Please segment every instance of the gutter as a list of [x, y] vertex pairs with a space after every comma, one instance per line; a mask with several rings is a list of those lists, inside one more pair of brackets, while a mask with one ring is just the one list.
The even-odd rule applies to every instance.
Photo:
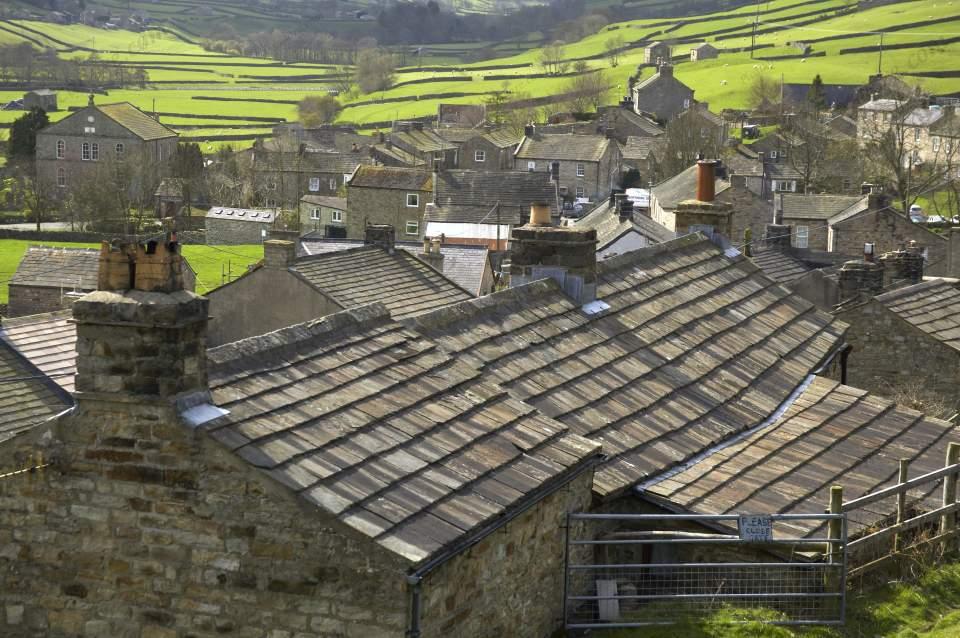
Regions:
[[598, 453], [588, 461], [583, 463], [571, 473], [538, 494], [536, 498], [531, 498], [501, 517], [481, 528], [475, 533], [459, 542], [453, 544], [448, 548], [405, 576], [406, 583], [411, 586], [410, 605], [411, 613], [409, 628], [405, 634], [406, 638], [422, 638], [420, 625], [422, 594], [422, 579], [431, 572], [451, 559], [477, 544], [521, 515], [525, 513], [544, 499], [552, 495], [589, 470], [591, 471], [605, 459], [604, 455]]

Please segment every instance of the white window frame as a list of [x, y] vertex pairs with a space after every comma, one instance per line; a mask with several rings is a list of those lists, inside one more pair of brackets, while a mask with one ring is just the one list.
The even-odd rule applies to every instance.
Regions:
[[528, 172], [535, 172], [536, 170], [536, 161], [530, 161], [528, 160], [527, 164], [527, 168]]
[[125, 147], [123, 143], [117, 143], [115, 146], [115, 152], [117, 162], [124, 160]]
[[475, 150], [475, 162], [485, 162], [485, 150]]
[[95, 134], [96, 132], [96, 128], [91, 126], [88, 126], [84, 127], [84, 133], [87, 134]]
[[774, 150], [771, 150], [769, 154], [770, 158], [772, 159], [776, 159], [778, 156], [778, 151]]
[[932, 148], [934, 152], [939, 152], [941, 144], [941, 140], [939, 136], [932, 136], [931, 139]]
[[796, 233], [794, 239], [794, 247], [805, 249], [809, 247], [809, 226], [796, 226]]
[[321, 218], [321, 208], [317, 207], [311, 210], [310, 217], [311, 220], [320, 220]]
[[579, 177], [585, 177], [585, 165], [582, 163], [577, 163], [576, 168], [576, 176]]
[[406, 193], [406, 207], [419, 208], [419, 193]]
[[91, 161], [99, 161], [99, 143], [91, 143]]
[[410, 235], [419, 235], [419, 222], [414, 220], [408, 220], [405, 224], [405, 234]]
[[684, 99], [683, 104], [683, 108], [685, 109], [689, 109], [691, 104], [691, 100], [689, 99]]
[[318, 192], [320, 189], [320, 177], [310, 177], [309, 180], [308, 189], [313, 192]]
[[56, 141], [56, 159], [65, 159], [65, 151], [66, 145], [64, 140], [60, 139]]
[[577, 186], [575, 190], [575, 197], [579, 199], [580, 198], [584, 198], [585, 196], [585, 190], [583, 186]]
[[328, 185], [329, 190], [332, 191], [336, 191], [337, 187], [337, 185], [336, 178], [329, 178]]
[[57, 167], [57, 186], [61, 188], [66, 187], [66, 170], [62, 167]]
[[916, 126], [915, 131], [914, 140], [915, 142], [919, 142], [921, 137], [921, 128]]
[[90, 142], [83, 142], [81, 145], [81, 161], [90, 161]]
[[344, 223], [343, 215], [343, 211], [334, 209], [332, 212], [332, 221], [336, 223]]

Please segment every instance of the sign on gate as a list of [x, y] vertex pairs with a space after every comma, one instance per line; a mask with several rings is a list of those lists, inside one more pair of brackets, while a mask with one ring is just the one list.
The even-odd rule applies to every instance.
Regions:
[[[761, 618], [779, 624], [842, 624], [844, 620], [847, 565], [845, 514], [699, 515], [605, 514], [568, 514], [564, 591], [566, 628], [581, 629], [667, 625], [703, 617], [720, 610], [763, 610]], [[822, 530], [839, 528], [836, 533]]]

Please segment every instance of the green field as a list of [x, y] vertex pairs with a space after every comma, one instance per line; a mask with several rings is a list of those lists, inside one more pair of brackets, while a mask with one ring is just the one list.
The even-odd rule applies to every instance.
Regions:
[[[677, 59], [676, 76], [696, 90], [696, 97], [716, 110], [749, 107], [749, 87], [759, 73], [778, 81], [809, 83], [818, 73], [825, 83], [861, 84], [878, 69], [879, 55], [875, 52], [844, 52], [851, 48], [877, 45], [880, 31], [895, 29], [884, 34], [884, 46], [908, 46], [883, 52], [882, 71], [889, 74], [900, 73], [936, 94], [960, 93], [960, 78], [926, 78], [909, 74], [960, 70], [960, 43], [941, 42], [960, 36], [960, 3], [938, 0], [903, 2], [838, 16], [853, 4], [848, 0], [801, 3], [796, 0], [775, 0], [762, 4], [755, 56], [734, 49], [748, 47], [756, 9], [753, 5], [693, 18], [631, 20], [605, 26], [597, 33], [565, 45], [567, 61], [586, 58], [589, 68], [602, 69], [611, 90], [607, 98], [612, 103], [625, 92], [627, 81], [642, 61], [642, 44], [650, 39], [685, 38], [690, 41], [675, 45], [674, 57], [685, 54], [696, 42], [709, 41], [722, 50], [719, 58], [695, 63]], [[330, 74], [331, 66], [315, 64], [286, 64], [266, 59], [216, 54], [161, 31], [139, 33], [15, 20], [5, 24], [16, 32], [62, 50], [65, 57], [85, 58], [96, 48], [101, 62], [146, 69], [152, 84], [145, 89], [112, 90], [96, 99], [101, 103], [128, 101], [146, 111], [159, 113], [161, 120], [192, 139], [243, 136], [232, 144], [241, 147], [259, 136], [268, 136], [274, 123], [255, 119], [296, 120], [296, 102], [309, 95], [327, 92], [333, 85], [323, 79], [303, 77]], [[528, 48], [544, 37], [535, 32], [525, 41], [429, 45], [430, 54], [452, 60], [484, 47], [504, 52], [504, 57], [473, 63], [454, 63], [426, 72], [409, 65], [396, 73], [395, 87], [378, 94], [345, 96], [339, 120], [363, 125], [436, 113], [437, 102], [476, 103], [504, 87], [513, 94], [538, 97], [562, 94], [570, 79], [557, 77], [529, 78], [524, 75], [543, 73], [540, 48]], [[608, 39], [621, 35], [628, 46], [614, 69], [603, 55]], [[213, 2], [217, 11], [237, 19], [258, 9]], [[85, 92], [61, 92], [61, 107], [81, 107], [88, 101]], [[142, 5], [156, 15], [174, 6], [181, 12], [189, 3], [163, 0]], [[0, 110], [0, 124], [10, 123], [21, 113]], [[811, 46], [810, 57], [800, 58], [799, 40]], [[17, 36], [0, 30], [0, 42], [16, 41]], [[20, 92], [2, 91], [0, 99], [14, 99]], [[514, 68], [483, 70], [492, 65], [524, 65]], [[763, 60], [776, 55], [799, 56], [789, 60]], [[434, 99], [431, 94], [463, 94]], [[481, 11], [486, 3], [480, 0], [473, 4]], [[54, 121], [67, 113], [52, 114]], [[505, 75], [507, 80], [486, 78]]]
[[[225, 273], [230, 272], [234, 279], [245, 272], [247, 266], [263, 258], [263, 245], [216, 246], [196, 245], [183, 245], [182, 253], [197, 275], [196, 293], [204, 294], [226, 282]], [[29, 245], [39, 245], [82, 248], [99, 248], [99, 244], [24, 240], [8, 240], [0, 240], [0, 305], [8, 302], [8, 283]]]

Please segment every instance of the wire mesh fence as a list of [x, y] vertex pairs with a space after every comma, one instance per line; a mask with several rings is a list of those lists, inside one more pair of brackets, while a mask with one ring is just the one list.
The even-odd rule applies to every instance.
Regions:
[[[846, 568], [845, 529], [842, 515], [812, 515], [804, 518], [802, 528], [821, 531], [828, 520], [838, 521], [841, 534], [829, 536], [793, 536], [794, 531], [773, 533], [778, 521], [787, 530], [795, 530], [801, 521], [796, 515], [761, 517], [770, 527], [760, 536], [745, 534], [743, 521], [737, 516], [714, 517], [706, 516], [612, 515], [572, 514], [568, 522], [565, 597], [566, 628], [571, 629], [665, 625], [701, 618], [723, 610], [751, 610], [749, 618], [781, 624], [840, 624], [844, 617]], [[690, 531], [699, 525], [713, 525], [726, 522], [739, 527], [735, 534]]]

